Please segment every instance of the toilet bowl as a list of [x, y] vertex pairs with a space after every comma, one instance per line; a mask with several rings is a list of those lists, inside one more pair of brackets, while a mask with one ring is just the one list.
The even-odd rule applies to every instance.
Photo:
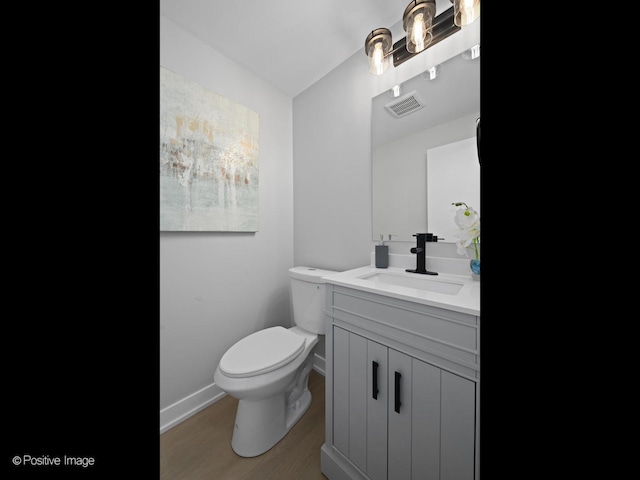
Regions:
[[289, 270], [295, 327], [287, 328], [278, 325], [255, 332], [237, 342], [224, 353], [214, 373], [214, 381], [223, 391], [239, 400], [231, 443], [233, 449], [239, 456], [252, 457], [265, 453], [282, 439], [309, 408], [312, 398], [308, 386], [308, 378], [313, 365], [313, 352], [320, 335], [324, 333], [324, 321], [325, 283], [322, 277], [337, 272], [309, 267], [294, 267]]

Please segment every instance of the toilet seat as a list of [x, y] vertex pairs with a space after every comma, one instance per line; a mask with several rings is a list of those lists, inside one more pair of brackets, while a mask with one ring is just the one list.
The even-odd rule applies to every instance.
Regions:
[[275, 370], [293, 361], [304, 350], [305, 340], [302, 336], [296, 334], [281, 326], [277, 326], [264, 329], [251, 334], [234, 344], [222, 357], [219, 364], [220, 371], [230, 377], [251, 377]]

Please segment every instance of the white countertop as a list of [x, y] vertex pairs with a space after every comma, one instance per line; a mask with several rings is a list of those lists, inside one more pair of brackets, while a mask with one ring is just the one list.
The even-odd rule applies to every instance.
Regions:
[[[473, 315], [480, 316], [480, 281], [473, 280], [470, 275], [460, 275], [440, 273], [436, 276], [418, 274], [406, 272], [404, 268], [395, 267], [379, 268], [368, 265], [354, 269], [329, 275], [323, 277], [328, 283], [332, 284], [405, 300]], [[360, 277], [366, 277], [377, 273], [385, 273], [409, 278], [416, 277], [429, 277], [428, 281], [462, 284], [459, 292], [455, 294], [440, 293], [422, 289], [376, 282]]]

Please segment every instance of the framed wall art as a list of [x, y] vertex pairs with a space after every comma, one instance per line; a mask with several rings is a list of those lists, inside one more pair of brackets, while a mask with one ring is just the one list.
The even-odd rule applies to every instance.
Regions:
[[257, 113], [180, 76], [161, 66], [160, 71], [160, 231], [206, 231], [257, 232], [259, 224], [259, 118]]

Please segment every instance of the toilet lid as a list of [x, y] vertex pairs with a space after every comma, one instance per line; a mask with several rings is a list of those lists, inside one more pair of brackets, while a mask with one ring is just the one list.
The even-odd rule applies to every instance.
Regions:
[[277, 326], [258, 331], [242, 339], [232, 346], [221, 358], [219, 366], [221, 371], [229, 377], [249, 377], [269, 372], [287, 364], [297, 357], [303, 351], [305, 342], [304, 338], [281, 326]]

